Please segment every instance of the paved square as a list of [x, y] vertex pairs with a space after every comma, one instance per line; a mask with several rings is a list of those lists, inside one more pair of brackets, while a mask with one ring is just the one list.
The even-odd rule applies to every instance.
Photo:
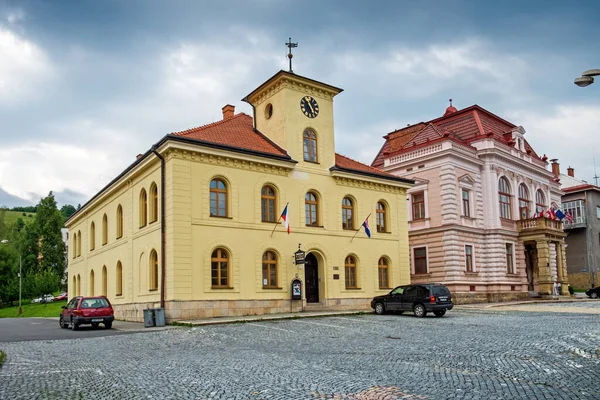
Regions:
[[379, 399], [600, 399], [600, 326], [598, 318], [599, 301], [576, 306], [582, 309], [589, 309], [590, 313], [562, 312], [562, 305], [542, 305], [554, 308], [552, 312], [497, 310], [453, 310], [441, 319], [431, 317], [419, 319], [409, 315], [361, 315], [210, 326], [199, 328], [184, 328], [149, 333], [67, 340], [0, 343], [0, 348], [8, 354], [5, 364], [0, 370], [0, 398], [5, 399]]

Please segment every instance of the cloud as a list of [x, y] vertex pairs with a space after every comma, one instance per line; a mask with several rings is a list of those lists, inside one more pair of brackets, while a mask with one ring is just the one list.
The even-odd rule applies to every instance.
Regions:
[[46, 53], [34, 43], [23, 38], [12, 31], [4, 28], [0, 25], [0, 107], [3, 105], [12, 105], [30, 98], [36, 97], [40, 90], [40, 84], [51, 77], [53, 72], [51, 63]]
[[436, 43], [425, 47], [421, 46], [410, 47], [402, 44], [392, 43], [385, 48], [368, 51], [351, 50], [342, 55], [337, 63], [338, 70], [345, 71], [352, 75], [363, 76], [363, 81], [367, 82], [378, 90], [382, 87], [395, 90], [401, 90], [402, 96], [417, 97], [427, 97], [451, 87], [469, 88], [475, 90], [505, 94], [522, 87], [521, 82], [528, 68], [525, 55], [506, 54], [496, 49], [493, 43], [478, 39], [467, 39], [453, 43]]
[[21, 10], [14, 10], [16, 11], [11, 11], [6, 14], [6, 21], [10, 24], [15, 24], [20, 22], [24, 20], [25, 18], [25, 13]]
[[522, 125], [526, 130], [526, 138], [538, 154], [545, 154], [551, 159], [556, 157], [561, 165], [561, 173], [565, 173], [568, 166], [575, 168], [575, 176], [592, 183], [595, 174], [593, 158], [595, 153], [596, 158], [600, 161], [600, 142], [598, 138], [598, 127], [600, 127], [600, 103], [587, 105], [577, 104], [562, 104], [548, 109], [537, 111], [513, 110], [506, 113], [510, 120], [517, 125]]

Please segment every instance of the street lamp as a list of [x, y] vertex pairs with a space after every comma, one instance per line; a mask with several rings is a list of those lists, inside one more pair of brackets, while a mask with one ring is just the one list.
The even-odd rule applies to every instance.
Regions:
[[594, 76], [599, 76], [600, 74], [600, 69], [592, 69], [586, 71], [582, 73], [582, 76], [575, 79], [574, 82], [577, 86], [581, 87], [585, 87], [590, 85], [595, 82], [594, 81]]
[[[18, 273], [19, 281], [19, 306], [18, 315], [22, 314], [21, 300], [22, 286], [22, 262], [21, 255], [19, 252], [19, 275]], [[9, 243], [9, 241], [5, 239], [0, 241], [0, 243], [5, 244]]]

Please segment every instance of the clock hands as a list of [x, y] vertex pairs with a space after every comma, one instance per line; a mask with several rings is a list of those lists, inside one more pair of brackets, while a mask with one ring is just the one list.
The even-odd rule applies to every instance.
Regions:
[[306, 102], [309, 107], [310, 108], [312, 113], [314, 114], [315, 112], [310, 101], [310, 98], [305, 98], [306, 100]]

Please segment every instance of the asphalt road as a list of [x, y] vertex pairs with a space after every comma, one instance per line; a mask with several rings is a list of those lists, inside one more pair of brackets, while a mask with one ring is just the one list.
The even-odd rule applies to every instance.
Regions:
[[59, 340], [81, 338], [103, 337], [155, 330], [160, 328], [144, 328], [143, 323], [128, 322], [120, 321], [113, 321], [113, 329], [104, 329], [102, 323], [98, 329], [91, 328], [91, 326], [80, 326], [76, 332], [69, 329], [61, 329], [57, 318], [0, 318], [0, 342], [11, 342], [45, 340]]

